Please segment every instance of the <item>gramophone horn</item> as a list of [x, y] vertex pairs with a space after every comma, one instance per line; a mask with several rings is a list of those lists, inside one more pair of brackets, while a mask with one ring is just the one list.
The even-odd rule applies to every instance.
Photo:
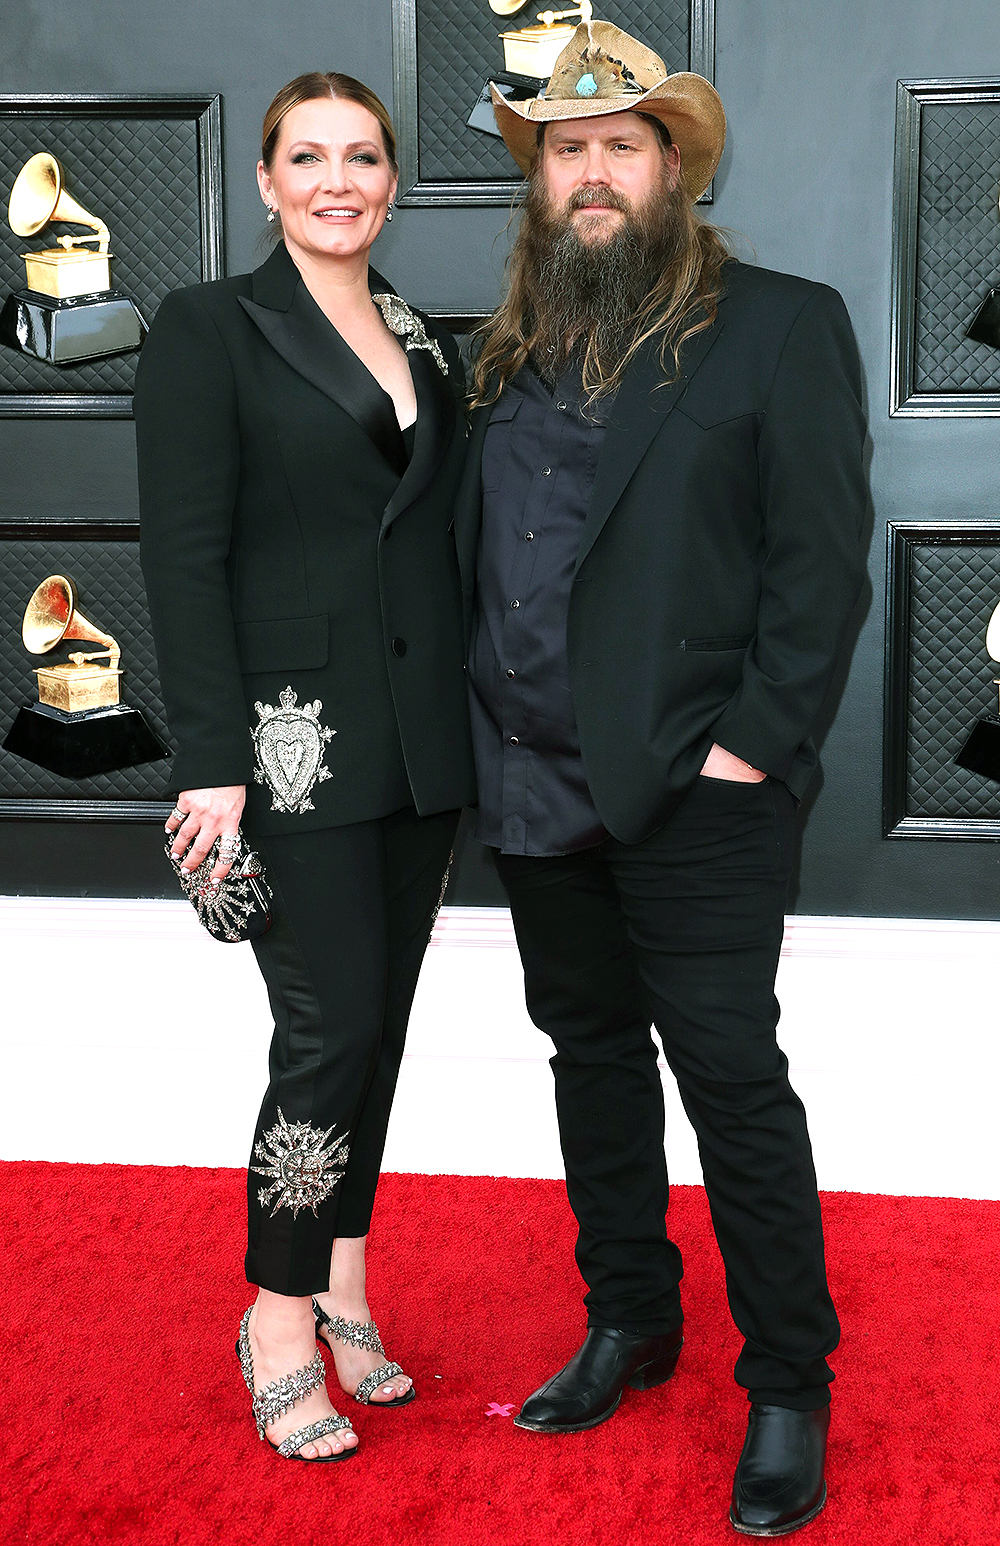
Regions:
[[65, 189], [62, 167], [55, 157], [44, 151], [29, 158], [18, 175], [11, 192], [8, 208], [8, 219], [11, 229], [21, 237], [34, 236], [52, 220], [85, 225], [91, 228], [100, 239], [100, 252], [108, 251], [109, 231], [103, 222], [83, 208]]
[[988, 627], [986, 638], [986, 646], [987, 652], [994, 661], [1000, 662], [1000, 603], [998, 603], [991, 616]]
[[77, 609], [75, 588], [71, 580], [61, 575], [52, 575], [43, 580], [31, 596], [25, 611], [22, 627], [22, 640], [30, 654], [46, 654], [65, 638], [99, 643], [110, 649], [112, 657], [111, 664], [116, 667], [120, 654], [119, 646], [114, 639], [97, 628]]

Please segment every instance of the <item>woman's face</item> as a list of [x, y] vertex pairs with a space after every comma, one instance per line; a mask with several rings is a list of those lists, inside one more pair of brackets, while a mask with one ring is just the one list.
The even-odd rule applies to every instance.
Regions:
[[258, 181], [263, 200], [278, 211], [286, 244], [292, 253], [313, 258], [347, 258], [367, 253], [381, 228], [397, 182], [386, 155], [379, 122], [368, 109], [350, 100], [323, 98], [298, 104], [284, 115], [270, 170], [258, 163]]

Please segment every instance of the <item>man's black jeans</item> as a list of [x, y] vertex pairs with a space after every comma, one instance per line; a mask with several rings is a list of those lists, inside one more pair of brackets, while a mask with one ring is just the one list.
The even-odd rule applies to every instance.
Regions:
[[668, 1186], [663, 1146], [664, 1106], [650, 1024], [655, 1024], [697, 1138], [732, 1314], [745, 1340], [735, 1375], [754, 1400], [808, 1411], [827, 1403], [832, 1374], [826, 1361], [840, 1334], [826, 1280], [821, 1217], [804, 1109], [788, 1083], [786, 1060], [775, 1039], [778, 1010], [774, 987], [795, 836], [795, 800], [781, 782], [737, 783], [701, 777], [662, 829], [638, 845], [610, 839], [575, 855], [541, 858], [495, 854], [509, 900], [525, 973], [527, 1006], [534, 1023], [553, 1040], [557, 1111], [569, 1199], [579, 1225], [577, 1261], [587, 1284], [588, 1323], [653, 1335], [680, 1324], [681, 1254], [665, 1230]]

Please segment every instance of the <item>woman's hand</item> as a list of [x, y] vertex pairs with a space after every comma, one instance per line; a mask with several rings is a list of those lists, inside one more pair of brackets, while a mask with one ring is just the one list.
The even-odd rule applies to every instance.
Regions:
[[[164, 830], [175, 839], [171, 848], [171, 856], [177, 861], [183, 857], [182, 874], [190, 874], [204, 860], [217, 837], [236, 837], [247, 793], [245, 786], [225, 786], [185, 791], [179, 795], [175, 809], [167, 819]], [[220, 855], [219, 861], [212, 870], [210, 881], [220, 881], [228, 875], [233, 859]]]

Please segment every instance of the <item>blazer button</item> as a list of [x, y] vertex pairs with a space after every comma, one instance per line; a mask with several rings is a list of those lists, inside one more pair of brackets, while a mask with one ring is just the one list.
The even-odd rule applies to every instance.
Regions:
[[391, 644], [391, 649], [394, 655], [398, 657], [406, 656], [407, 648], [406, 641], [402, 638], [397, 636], [392, 639]]

